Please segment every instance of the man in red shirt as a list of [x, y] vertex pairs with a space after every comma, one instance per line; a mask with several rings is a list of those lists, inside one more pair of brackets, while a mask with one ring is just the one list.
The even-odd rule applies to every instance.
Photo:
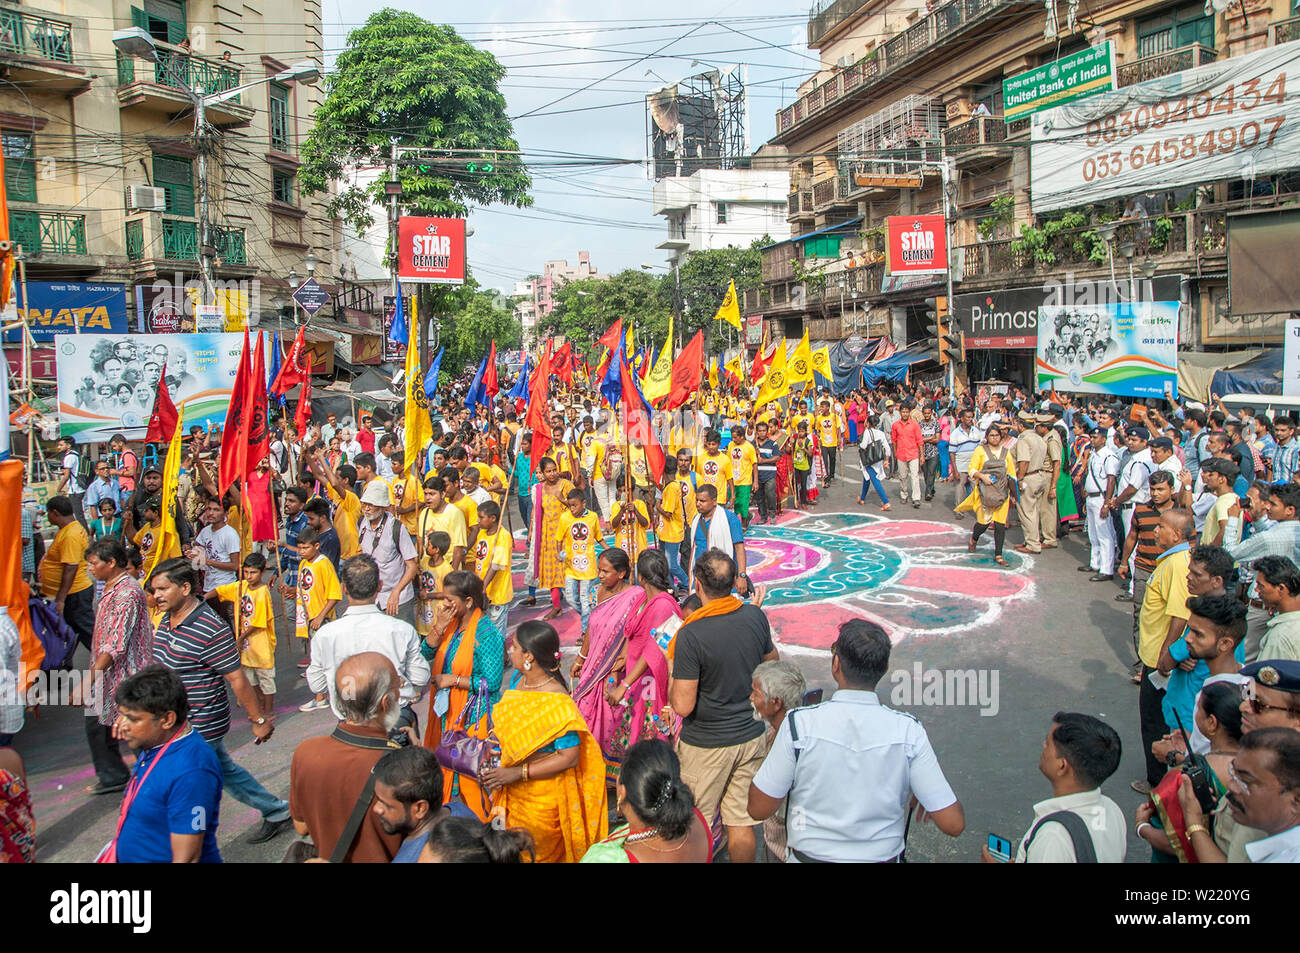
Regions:
[[915, 402], [910, 398], [903, 403], [901, 417], [891, 427], [891, 440], [898, 465], [898, 475], [901, 501], [906, 502], [910, 499], [915, 509], [921, 507], [920, 468], [920, 461], [923, 439], [920, 427], [913, 417]]
[[373, 421], [372, 416], [368, 415], [361, 418], [361, 427], [356, 436], [357, 441], [361, 446], [364, 452], [371, 454], [375, 454], [375, 446], [376, 436], [373, 426]]

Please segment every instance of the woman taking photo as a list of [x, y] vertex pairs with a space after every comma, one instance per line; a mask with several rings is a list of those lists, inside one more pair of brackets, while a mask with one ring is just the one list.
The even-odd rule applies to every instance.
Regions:
[[660, 713], [668, 704], [669, 662], [654, 633], [672, 619], [682, 619], [675, 599], [666, 556], [660, 549], [650, 549], [642, 553], [637, 559], [637, 574], [644, 597], [625, 624], [626, 642], [625, 678], [620, 683], [604, 688], [606, 700], [614, 712], [623, 712], [616, 733], [617, 747], [625, 749], [648, 737], [672, 737], [673, 731], [668, 723], [661, 722]]
[[509, 645], [509, 657], [514, 673], [493, 714], [496, 735], [500, 743], [501, 765], [484, 772], [483, 783], [495, 794], [495, 808], [504, 811], [507, 826], [529, 832], [535, 845], [536, 863], [575, 863], [608, 831], [608, 812], [601, 752], [571, 697], [560, 668], [559, 636], [554, 628], [543, 621], [531, 620], [520, 625]]
[[993, 526], [995, 561], [1003, 567], [1010, 565], [1002, 554], [1004, 545], [1010, 498], [1010, 480], [1007, 469], [1008, 450], [1002, 446], [1004, 431], [1002, 425], [995, 423], [989, 427], [984, 440], [972, 454], [968, 473], [975, 486], [967, 498], [955, 508], [955, 512], [969, 511], [974, 513], [976, 522], [968, 543], [968, 551], [974, 554], [979, 539], [989, 527]]
[[630, 749], [617, 789], [617, 805], [627, 823], [590, 849], [582, 859], [582, 863], [711, 863], [713, 842], [708, 825], [695, 805], [692, 793], [681, 778], [678, 758], [666, 742], [648, 739]]
[[[486, 614], [487, 605], [482, 579], [466, 570], [447, 573], [437, 597], [438, 603], [430, 633], [421, 644], [421, 654], [431, 662], [431, 687], [435, 692], [430, 708], [424, 743], [429, 750], [436, 750], [443, 731], [460, 723], [463, 712], [465, 727], [479, 737], [487, 737], [489, 713], [499, 698], [503, 668], [504, 640]], [[487, 795], [475, 779], [444, 768], [444, 791], [460, 799], [483, 820], [487, 820], [489, 808]]]
[[626, 626], [633, 612], [644, 599], [646, 591], [630, 583], [630, 564], [626, 551], [610, 547], [600, 554], [597, 565], [599, 583], [587, 630], [571, 673], [577, 681], [573, 699], [599, 745], [605, 760], [610, 785], [616, 780], [624, 748], [616, 736], [623, 714], [621, 708], [610, 703], [606, 690], [615, 686], [621, 681], [626, 670]]

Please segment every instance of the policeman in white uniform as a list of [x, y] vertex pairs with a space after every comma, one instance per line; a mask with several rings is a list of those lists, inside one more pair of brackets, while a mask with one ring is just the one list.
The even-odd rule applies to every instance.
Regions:
[[1113, 521], [1104, 509], [1106, 502], [1113, 497], [1120, 468], [1118, 456], [1109, 444], [1105, 429], [1097, 428], [1090, 432], [1091, 449], [1084, 477], [1085, 505], [1091, 551], [1089, 565], [1079, 567], [1080, 571], [1093, 570], [1092, 582], [1113, 579], [1116, 556], [1116, 539]]

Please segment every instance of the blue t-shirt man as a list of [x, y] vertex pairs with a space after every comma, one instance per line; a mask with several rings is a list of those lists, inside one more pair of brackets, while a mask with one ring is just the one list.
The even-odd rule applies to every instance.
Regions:
[[[1162, 702], [1162, 710], [1170, 733], [1179, 731], [1178, 718], [1189, 733], [1193, 731], [1195, 700], [1210, 672], [1208, 665], [1204, 660], [1197, 660], [1192, 672], [1183, 671], [1178, 665], [1190, 657], [1186, 641], [1180, 637], [1168, 648], [1176, 667], [1171, 671]], [[1243, 640], [1235, 647], [1234, 656], [1238, 664], [1244, 664], [1245, 645]]]
[[218, 863], [222, 861], [216, 840], [223, 783], [221, 770], [215, 752], [197, 731], [187, 725], [184, 735], [176, 737], [151, 772], [150, 766], [163, 750], [163, 745], [141, 752], [133, 771], [133, 778], [148, 778], [139, 787], [117, 840], [117, 861], [123, 863], [172, 863], [171, 834], [204, 834], [200, 863]]
[[[694, 551], [697, 555], [702, 554], [710, 548], [708, 544], [708, 533], [711, 520], [718, 518], [718, 514], [724, 514], [729, 524], [733, 544], [744, 543], [744, 535], [740, 518], [733, 512], [719, 505], [709, 519], [701, 515], [698, 519], [693, 538]], [[734, 552], [726, 554], [734, 557]]]

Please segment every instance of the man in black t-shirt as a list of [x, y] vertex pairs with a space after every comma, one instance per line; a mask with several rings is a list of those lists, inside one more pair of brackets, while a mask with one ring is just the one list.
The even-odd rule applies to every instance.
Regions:
[[769, 423], [760, 421], [755, 428], [755, 449], [757, 456], [757, 492], [760, 523], [775, 519], [777, 508], [776, 484], [777, 462], [780, 456], [780, 447], [769, 435]]
[[729, 555], [712, 548], [695, 559], [696, 591], [704, 606], [688, 617], [675, 636], [674, 679], [669, 702], [683, 722], [678, 749], [682, 778], [693, 792], [698, 809], [710, 822], [720, 809], [732, 862], [749, 863], [756, 858], [755, 822], [747, 812], [748, 789], [766, 754], [763, 722], [757, 718], [749, 699], [753, 672], [760, 662], [778, 659], [765, 613], [733, 596], [737, 565]]

